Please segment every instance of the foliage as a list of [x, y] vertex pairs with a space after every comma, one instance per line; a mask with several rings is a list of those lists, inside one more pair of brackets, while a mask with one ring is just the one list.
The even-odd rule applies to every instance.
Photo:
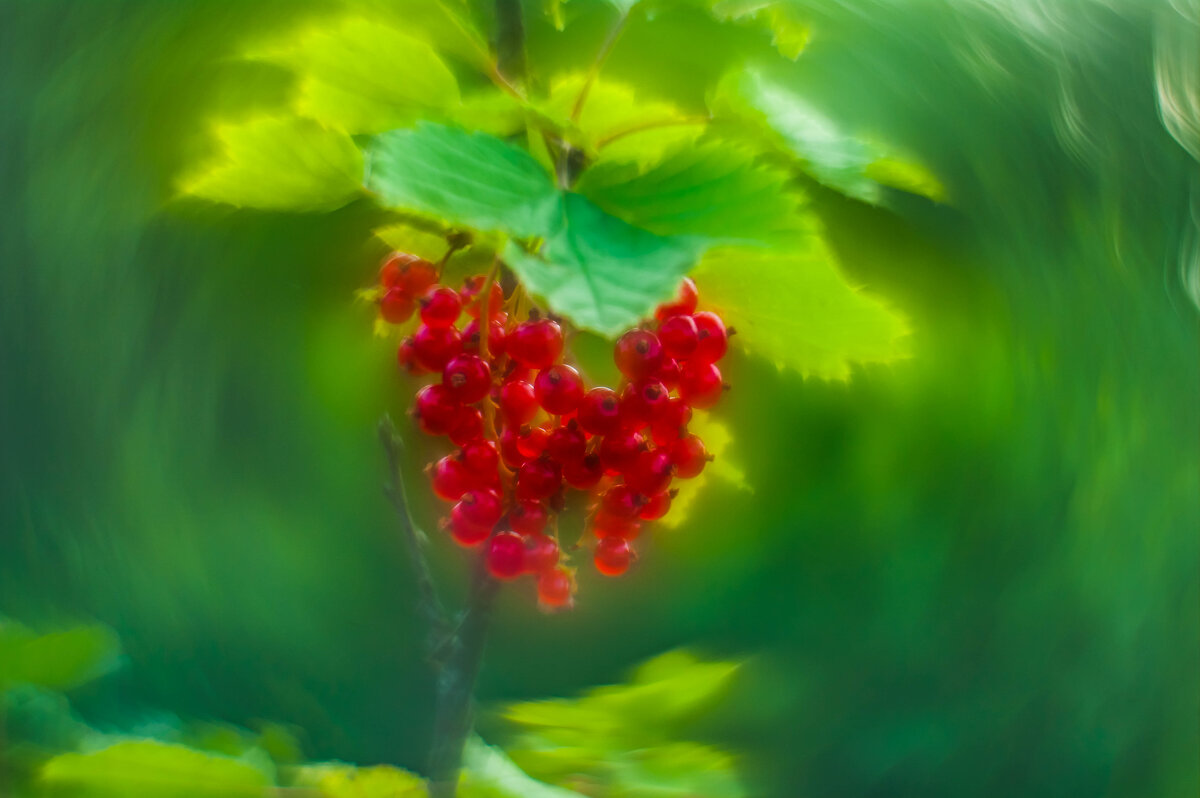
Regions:
[[0, 618], [0, 692], [13, 685], [30, 685], [55, 690], [65, 690], [82, 684], [109, 671], [118, 663], [119, 647], [115, 636], [104, 626], [82, 626], [39, 635], [12, 621]]

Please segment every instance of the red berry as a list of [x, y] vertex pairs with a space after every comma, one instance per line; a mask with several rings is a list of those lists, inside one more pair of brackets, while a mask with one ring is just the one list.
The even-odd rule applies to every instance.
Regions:
[[645, 445], [643, 437], [637, 431], [622, 431], [604, 437], [601, 442], [598, 453], [605, 470], [610, 473], [619, 473], [623, 472], [632, 466]]
[[689, 278], [685, 277], [682, 282], [675, 298], [670, 301], [659, 306], [656, 312], [656, 317], [660, 320], [664, 320], [672, 316], [682, 314], [689, 315], [695, 312], [698, 299], [698, 293], [694, 282]]
[[637, 516], [641, 507], [644, 503], [645, 499], [626, 484], [618, 484], [608, 489], [601, 498], [600, 508], [605, 512], [617, 517], [631, 519]]
[[623, 335], [617, 342], [614, 349], [614, 359], [619, 370], [631, 380], [640, 380], [652, 376], [662, 365], [664, 355], [662, 345], [655, 333], [644, 330], [631, 330]]
[[618, 430], [620, 426], [620, 406], [618, 396], [612, 389], [604, 387], [596, 387], [586, 393], [579, 405], [577, 417], [580, 425], [585, 431], [594, 435], [607, 435]]
[[560, 554], [558, 543], [551, 537], [541, 534], [532, 534], [525, 541], [524, 561], [527, 572], [540, 573], [549, 570], [557, 564]]
[[452, 511], [447, 526], [454, 540], [459, 544], [465, 547], [475, 546], [487, 539], [491, 532], [491, 527], [475, 524], [465, 517], [460, 506], [456, 504]]
[[540, 404], [548, 413], [559, 415], [570, 412], [578, 406], [584, 395], [584, 385], [578, 371], [570, 366], [560, 364], [541, 370], [535, 381], [535, 393]]
[[425, 386], [415, 396], [415, 415], [422, 429], [429, 434], [434, 435], [446, 434], [457, 419], [459, 404], [445, 387], [439, 384]]
[[379, 284], [385, 289], [395, 288], [401, 284], [403, 273], [403, 261], [398, 257], [399, 253], [394, 253], [386, 257], [380, 268], [378, 278]]
[[409, 319], [412, 315], [416, 306], [411, 296], [398, 287], [388, 289], [379, 302], [380, 312], [385, 320], [393, 324], [399, 324]]
[[477, 355], [469, 354], [462, 354], [454, 357], [447, 363], [443, 371], [442, 383], [449, 390], [456, 400], [464, 404], [470, 404], [479, 401], [489, 394], [491, 383], [491, 372], [487, 362]]
[[625, 472], [626, 481], [630, 488], [645, 496], [654, 494], [666, 489], [675, 473], [675, 466], [670, 452], [663, 449], [652, 449], [640, 453], [633, 467]]
[[658, 335], [665, 352], [669, 357], [677, 359], [685, 359], [695, 351], [698, 341], [698, 329], [695, 321], [690, 315], [676, 315], [668, 318], [661, 323], [658, 330]]
[[681, 438], [671, 445], [670, 452], [677, 474], [681, 478], [689, 479], [699, 475], [710, 458], [702, 441], [698, 436], [690, 434]]
[[419, 328], [413, 338], [413, 346], [416, 359], [419, 364], [430, 371], [441, 372], [450, 359], [461, 352], [461, 338], [459, 332], [453, 327], [430, 327], [426, 325]]
[[542, 532], [548, 523], [549, 514], [544, 505], [538, 501], [520, 501], [509, 513], [509, 521], [513, 530], [524, 535], [535, 535]]
[[400, 285], [409, 294], [414, 297], [418, 297], [424, 294], [426, 290], [437, 282], [438, 277], [437, 268], [430, 262], [412, 255], [407, 255], [408, 259], [402, 270], [402, 277]]
[[692, 361], [698, 363], [714, 363], [722, 358], [726, 352], [728, 337], [725, 325], [717, 314], [709, 312], [700, 312], [693, 315], [698, 331], [698, 339], [696, 348], [691, 357]]
[[511, 469], [516, 469], [523, 465], [528, 459], [519, 449], [519, 434], [515, 429], [507, 428], [501, 434], [499, 440], [500, 455], [505, 465]]
[[[500, 318], [494, 318], [489, 324], [488, 343], [488, 355], [491, 360], [505, 353], [505, 330], [504, 321]], [[462, 330], [463, 346], [464, 351], [476, 354], [480, 354], [480, 324], [478, 319], [474, 319]], [[505, 314], [499, 314], [501, 318]]]
[[516, 485], [518, 498], [525, 500], [539, 500], [548, 498], [554, 494], [560, 489], [562, 480], [559, 466], [546, 458], [542, 457], [528, 462], [521, 466], [517, 475]]
[[639, 535], [641, 526], [637, 519], [620, 517], [601, 509], [593, 517], [591, 521], [593, 534], [598, 538], [613, 537], [633, 539]]
[[509, 356], [519, 363], [534, 369], [548, 368], [559, 359], [563, 348], [563, 335], [560, 326], [555, 322], [544, 319], [526, 321], [518, 325], [507, 337], [506, 348]]
[[448, 433], [450, 439], [456, 446], [464, 446], [483, 438], [483, 419], [482, 414], [477, 408], [466, 406], [460, 406], [457, 410]]
[[457, 502], [471, 486], [472, 476], [454, 456], [447, 456], [438, 460], [432, 467], [430, 471], [430, 477], [434, 494], [446, 501]]
[[568, 426], [558, 428], [551, 432], [546, 442], [545, 451], [548, 456], [563, 465], [583, 458], [586, 450], [586, 441], [584, 433], [573, 423]]
[[489, 478], [497, 473], [500, 461], [498, 448], [495, 442], [488, 440], [475, 440], [463, 445], [459, 458], [465, 469], [474, 476]]
[[425, 373], [427, 370], [416, 361], [416, 355], [412, 337], [406, 337], [399, 346], [397, 353], [397, 361], [399, 366], [411, 374], [415, 375]]
[[437, 286], [430, 289], [421, 300], [421, 319], [428, 327], [443, 328], [452, 326], [457, 319], [461, 312], [462, 306], [461, 300], [457, 292], [450, 288], [442, 286]]
[[597, 542], [594, 554], [594, 562], [598, 571], [605, 576], [620, 576], [628, 570], [634, 553], [627, 540], [617, 537], [604, 537]]
[[533, 385], [523, 380], [507, 380], [501, 386], [498, 397], [498, 408], [506, 426], [510, 428], [518, 428], [523, 426], [533, 419], [538, 411], [538, 404]]
[[721, 374], [718, 368], [712, 363], [689, 363], [682, 371], [680, 383], [680, 396], [685, 402], [694, 407], [701, 408], [711, 407], [721, 398], [724, 388]]
[[599, 455], [592, 453], [581, 458], [564, 463], [562, 469], [564, 480], [570, 485], [578, 489], [587, 490], [597, 485], [605, 473]]
[[661, 491], [661, 492], [650, 495], [642, 506], [639, 513], [640, 518], [647, 521], [656, 520], [664, 516], [669, 510], [673, 491]]
[[680, 378], [681, 368], [678, 361], [672, 358], [665, 358], [662, 365], [655, 374], [655, 378], [661, 382], [669, 389], [674, 389], [678, 387]]
[[537, 587], [539, 603], [545, 607], [554, 608], [569, 606], [571, 601], [572, 581], [570, 574], [562, 567], [557, 567], [540, 574]]
[[686, 429], [692, 415], [692, 409], [681, 399], [674, 398], [656, 410], [655, 416], [651, 420], [651, 433], [654, 443], [659, 446], [666, 446], [686, 434]]
[[466, 491], [458, 502], [464, 517], [476, 524], [490, 528], [495, 526], [503, 514], [503, 507], [499, 494], [489, 488]]
[[492, 537], [488, 546], [486, 561], [489, 572], [498, 579], [507, 580], [515, 579], [525, 571], [525, 547], [524, 542], [520, 536], [512, 532], [501, 532]]
[[517, 448], [525, 458], [538, 458], [544, 451], [550, 434], [548, 430], [539, 426], [521, 428], [517, 437]]
[[664, 385], [655, 379], [628, 384], [621, 397], [621, 424], [628, 429], [638, 429], [647, 424], [655, 417], [663, 412], [663, 408], [670, 402], [669, 393]]
[[[478, 296], [482, 288], [484, 279], [481, 275], [464, 281], [464, 286], [460, 293], [461, 299], [468, 313], [475, 318], [480, 317], [481, 303]], [[488, 318], [496, 317], [504, 303], [503, 290], [497, 282], [491, 284]]]

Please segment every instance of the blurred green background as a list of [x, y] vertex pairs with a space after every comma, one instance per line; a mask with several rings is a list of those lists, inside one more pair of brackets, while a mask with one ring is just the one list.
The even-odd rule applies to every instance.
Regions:
[[[837, 119], [873, 130], [915, 152], [949, 187], [949, 205], [896, 195], [885, 210], [809, 186], [849, 275], [910, 318], [912, 359], [856, 372], [849, 383], [808, 382], [741, 355], [728, 366], [735, 389], [718, 413], [735, 435], [729, 457], [745, 470], [753, 493], [714, 484], [683, 528], [658, 535], [631, 576], [617, 583], [584, 575], [575, 612], [543, 617], [525, 589], [506, 590], [479, 691], [484, 703], [565, 694], [619, 679], [632, 664], [677, 645], [750, 662], [736, 691], [696, 734], [740, 754], [751, 794], [790, 796], [1188, 796], [1200, 793], [1200, 289], [1200, 10], [1194, 2], [905, 2], [817, 0], [795, 4], [813, 24], [813, 41], [794, 69], [795, 86]], [[82, 715], [99, 727], [127, 728], [159, 713], [248, 724], [266, 718], [300, 727], [309, 756], [420, 767], [432, 716], [408, 568], [381, 490], [383, 459], [373, 431], [380, 413], [402, 414], [411, 391], [352, 293], [373, 279], [378, 212], [363, 202], [320, 217], [231, 212], [172, 200], [172, 179], [206, 148], [206, 114], [286, 90], [282, 74], [230, 58], [245, 40], [336, 4], [284, 2], [97, 2], [0, 3], [0, 613], [45, 626], [86, 618], [110, 625], [122, 638], [126, 666], [76, 696]], [[688, 77], [732, 55], [704, 52], [705, 20], [677, 11], [676, 35], [695, 41], [694, 63], [657, 63], [654, 39], [631, 28], [607, 69], [688, 98]], [[530, 58], [549, 65], [598, 35], [585, 2], [562, 38], [531, 26]], [[436, 565], [449, 584], [463, 581], [459, 552], [437, 546]]]

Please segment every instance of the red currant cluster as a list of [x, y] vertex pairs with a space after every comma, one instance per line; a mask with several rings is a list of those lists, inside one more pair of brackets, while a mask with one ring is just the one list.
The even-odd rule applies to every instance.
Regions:
[[[458, 449], [428, 467], [434, 493], [453, 506], [443, 525], [455, 542], [468, 548], [486, 543], [486, 565], [493, 576], [504, 581], [534, 575], [540, 604], [550, 609], [570, 605], [575, 584], [557, 536], [557, 516], [565, 507], [568, 487], [590, 494], [588, 524], [596, 539], [592, 554], [597, 571], [610, 577], [625, 573], [635, 556], [632, 546], [644, 523], [665, 516], [675, 495], [671, 480], [698, 476], [710, 458], [701, 439], [687, 430], [693, 409], [715, 405], [725, 388], [717, 363], [726, 352], [728, 332], [717, 314], [696, 311], [697, 291], [691, 279], [685, 279], [676, 298], [656, 309], [656, 323], [626, 332], [615, 344], [614, 359], [624, 378], [619, 390], [603, 387], [587, 388], [577, 369], [562, 362], [564, 339], [561, 325], [531, 309], [526, 320], [511, 324], [507, 311], [517, 306], [516, 296], [507, 301], [499, 284], [480, 276], [468, 277], [459, 290], [438, 284], [437, 268], [416, 256], [396, 252], [385, 260], [380, 273], [380, 313], [386, 321], [399, 324], [419, 312], [420, 324], [398, 347], [398, 364], [411, 375], [440, 374], [440, 380], [418, 390], [413, 414], [419, 427], [430, 435], [447, 436]], [[464, 310], [470, 320], [460, 331], [456, 325]]]

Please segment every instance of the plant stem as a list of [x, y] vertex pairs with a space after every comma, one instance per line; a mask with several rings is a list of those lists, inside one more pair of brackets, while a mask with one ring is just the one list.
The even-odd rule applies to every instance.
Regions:
[[525, 33], [520, 0], [495, 0], [497, 70], [506, 81], [523, 83], [526, 72]]
[[628, 13], [623, 13], [608, 34], [596, 56], [591, 66], [570, 113], [571, 122], [577, 122], [592, 87], [599, 75], [610, 53], [624, 30], [629, 17]]
[[457, 632], [449, 643], [450, 649], [447, 660], [438, 675], [436, 689], [436, 710], [433, 738], [428, 769], [430, 798], [453, 798], [456, 793], [462, 762], [463, 750], [473, 724], [473, 695], [480, 667], [499, 583], [488, 573], [483, 555], [476, 558], [466, 609]]

